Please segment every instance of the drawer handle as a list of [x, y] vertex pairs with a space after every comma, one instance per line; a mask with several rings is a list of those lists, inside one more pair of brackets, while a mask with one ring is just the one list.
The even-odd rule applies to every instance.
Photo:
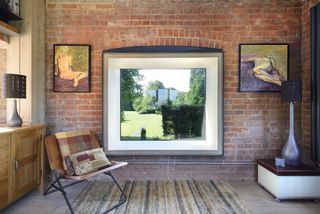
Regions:
[[15, 169], [18, 170], [20, 166], [19, 165], [18, 159], [17, 161], [15, 158]]

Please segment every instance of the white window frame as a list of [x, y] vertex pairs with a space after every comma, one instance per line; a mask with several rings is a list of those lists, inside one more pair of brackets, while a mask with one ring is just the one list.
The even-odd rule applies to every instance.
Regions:
[[[103, 140], [104, 146], [108, 154], [115, 155], [223, 155], [223, 70], [222, 66], [223, 58], [222, 52], [218, 53], [113, 53], [103, 52]], [[160, 141], [120, 141], [120, 134], [121, 123], [120, 118], [120, 69], [175, 69], [206, 68], [206, 104], [205, 108], [206, 120], [206, 140], [194, 140], [190, 139], [182, 140]]]

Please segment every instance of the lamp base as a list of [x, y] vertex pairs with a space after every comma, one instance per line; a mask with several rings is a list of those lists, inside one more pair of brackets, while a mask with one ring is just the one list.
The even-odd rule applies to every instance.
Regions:
[[20, 116], [17, 111], [17, 106], [16, 102], [18, 101], [14, 100], [14, 104], [12, 114], [7, 121], [7, 125], [10, 127], [21, 127], [22, 123], [22, 120]]

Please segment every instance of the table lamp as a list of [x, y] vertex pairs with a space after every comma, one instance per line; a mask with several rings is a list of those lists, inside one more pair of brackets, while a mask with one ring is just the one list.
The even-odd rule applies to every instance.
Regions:
[[22, 120], [17, 111], [17, 103], [16, 98], [26, 98], [26, 76], [22, 75], [5, 73], [3, 76], [2, 87], [2, 97], [5, 98], [14, 98], [14, 102], [13, 109], [11, 116], [9, 117], [7, 121], [7, 125], [11, 127], [20, 127], [22, 124]]
[[300, 165], [301, 161], [301, 149], [296, 141], [295, 137], [294, 126], [294, 103], [298, 103], [302, 102], [302, 85], [301, 81], [297, 80], [298, 81], [286, 81], [282, 82], [282, 100], [290, 103], [290, 124], [288, 140], [282, 149], [282, 156], [285, 160], [286, 165], [296, 166]]

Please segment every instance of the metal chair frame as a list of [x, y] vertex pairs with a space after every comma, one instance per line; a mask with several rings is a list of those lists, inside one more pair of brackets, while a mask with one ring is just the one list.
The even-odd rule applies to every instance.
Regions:
[[[58, 172], [55, 170], [52, 172], [54, 173], [55, 181], [53, 181], [43, 194], [45, 196], [53, 193], [59, 191], [61, 192], [68, 207], [71, 213], [72, 214], [74, 214], [75, 213], [73, 209], [69, 199], [65, 190], [65, 188], [69, 187], [87, 180], [88, 179], [85, 179], [73, 182], [64, 186], [62, 185], [61, 180], [62, 178], [63, 180], [64, 176], [60, 176]], [[104, 174], [110, 176], [117, 187], [121, 193], [119, 203], [110, 208], [104, 212], [103, 211], [104, 214], [109, 212], [117, 208], [126, 202], [127, 198], [125, 194], [123, 189], [122, 189], [117, 181], [114, 177], [111, 172], [104, 172]], [[50, 191], [51, 187], [52, 188], [56, 189]], [[57, 182], [58, 186], [56, 184]]]
[[[84, 181], [90, 178], [100, 174], [104, 174], [110, 176], [113, 182], [117, 187], [121, 193], [120, 197], [119, 202], [104, 212], [107, 213], [117, 208], [126, 202], [127, 198], [123, 190], [111, 172], [114, 169], [127, 165], [127, 162], [111, 162], [112, 164], [111, 166], [104, 168], [100, 170], [87, 175], [79, 176], [71, 176], [65, 175], [63, 170], [61, 153], [60, 152], [57, 141], [54, 135], [52, 135], [47, 137], [45, 142], [49, 161], [51, 170], [53, 172], [54, 180], [48, 187], [43, 194], [44, 196], [58, 191], [62, 194], [67, 205], [71, 213], [74, 214], [75, 212], [72, 206], [65, 190], [66, 188], [74, 185]], [[72, 180], [75, 181], [64, 186], [63, 186], [61, 182], [62, 179]], [[96, 135], [92, 131], [92, 136], [96, 143], [95, 147], [99, 147], [98, 141]]]

